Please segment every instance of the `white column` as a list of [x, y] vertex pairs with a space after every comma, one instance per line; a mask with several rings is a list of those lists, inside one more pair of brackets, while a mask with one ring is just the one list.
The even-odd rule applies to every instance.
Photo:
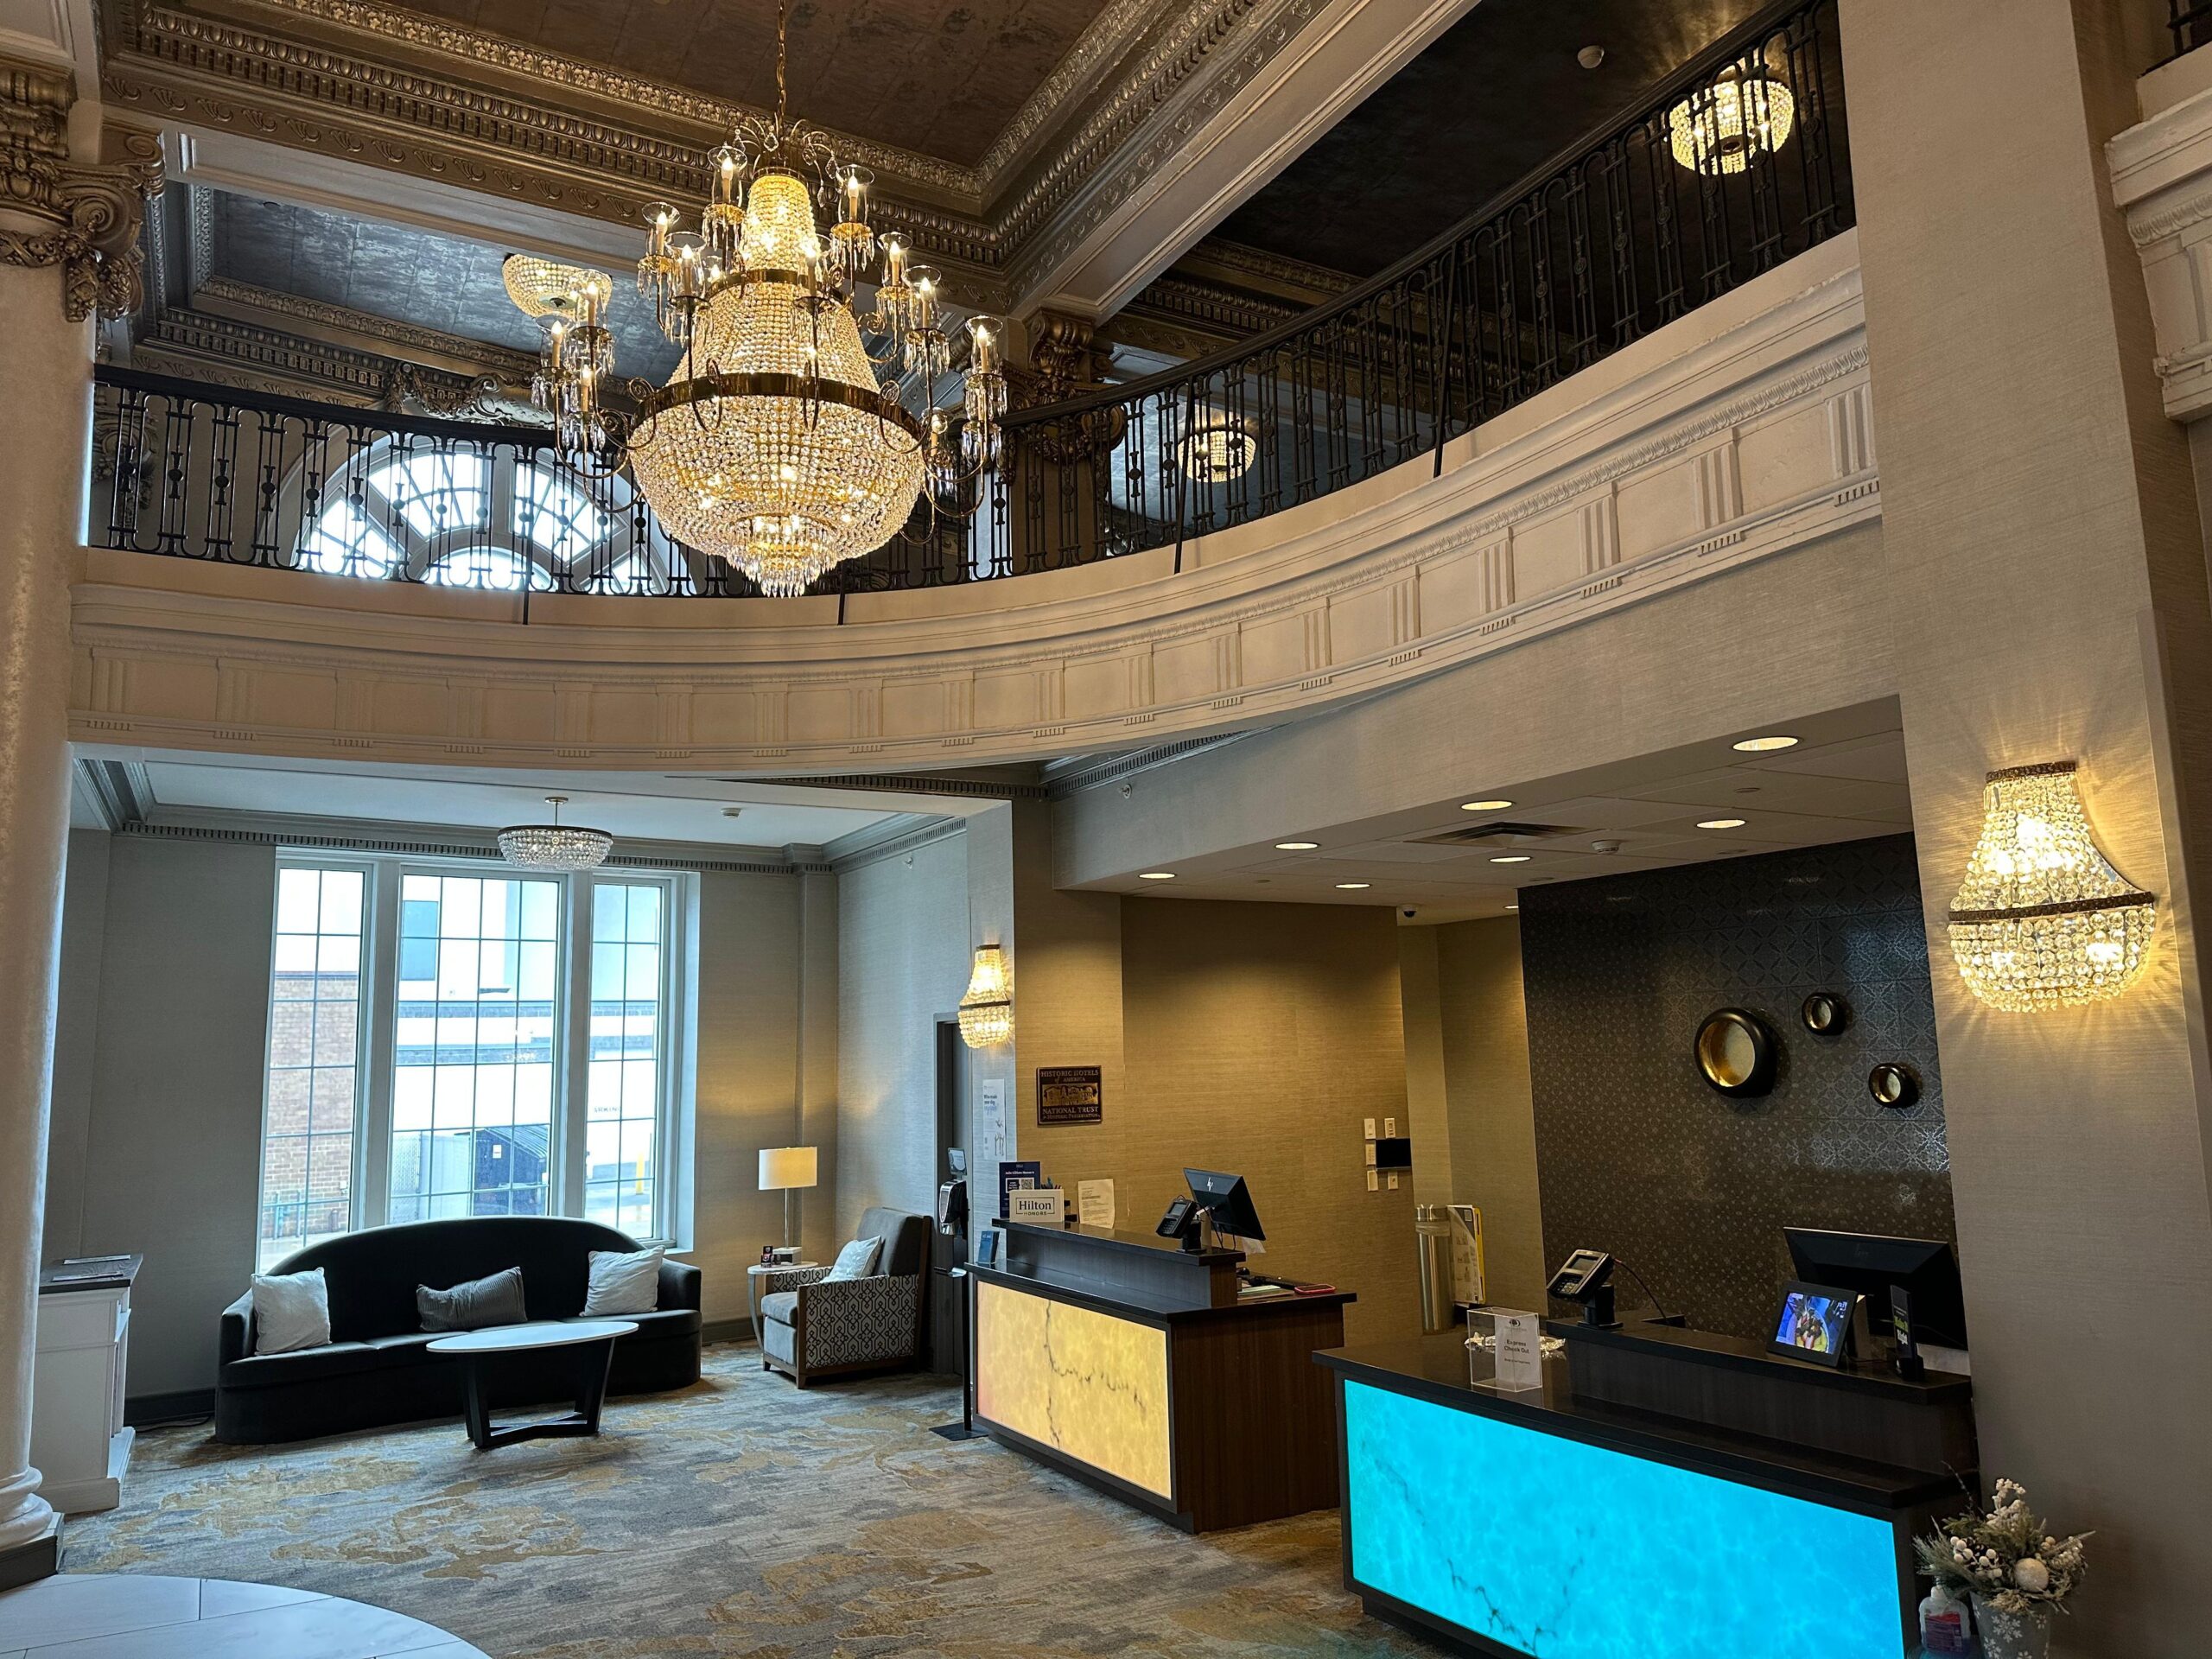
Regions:
[[40, 1475], [29, 1463], [33, 1358], [68, 813], [69, 584], [81, 549], [90, 425], [92, 307], [121, 309], [137, 299], [135, 238], [141, 194], [155, 186], [159, 172], [142, 141], [129, 145], [137, 160], [114, 168], [72, 158], [66, 132], [74, 81], [66, 70], [0, 62], [0, 172], [15, 184], [0, 208], [0, 1588], [52, 1571], [58, 1518], [36, 1491]]
[[0, 953], [0, 1558], [52, 1537], [57, 1519], [36, 1491], [40, 1474], [29, 1465], [33, 1351], [59, 960], [62, 876], [68, 821], [69, 761], [67, 738], [70, 569], [79, 543], [90, 418], [90, 323], [64, 321], [61, 270], [0, 268], [0, 315], [12, 320], [0, 366], [0, 937], [9, 943]]

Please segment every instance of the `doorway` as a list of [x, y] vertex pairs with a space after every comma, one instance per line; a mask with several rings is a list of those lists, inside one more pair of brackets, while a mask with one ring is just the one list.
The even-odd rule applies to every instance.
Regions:
[[[939, 1185], [954, 1178], [951, 1153], [965, 1147], [965, 1111], [969, 1079], [968, 1050], [962, 1040], [956, 1016], [940, 1015], [935, 1024], [936, 1181]], [[931, 1227], [931, 1280], [927, 1335], [930, 1370], [942, 1375], [959, 1375], [961, 1357], [954, 1348], [963, 1327], [957, 1300], [963, 1283], [950, 1277], [950, 1270], [960, 1262], [966, 1246], [966, 1235], [952, 1236]], [[974, 1170], [968, 1171], [972, 1204]]]

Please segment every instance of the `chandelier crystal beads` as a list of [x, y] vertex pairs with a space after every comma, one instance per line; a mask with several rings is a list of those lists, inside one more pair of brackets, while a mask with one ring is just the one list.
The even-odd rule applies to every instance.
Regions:
[[2075, 784], [2075, 763], [2067, 761], [2008, 769], [1987, 774], [1983, 830], [1947, 920], [1959, 971], [1979, 998], [1997, 1008], [2020, 1013], [2088, 1003], [2120, 995], [2140, 975], [2156, 929], [2156, 899], [2122, 878], [2095, 845]]
[[1795, 124], [1795, 99], [1788, 87], [1777, 80], [1738, 68], [1724, 72], [1713, 84], [1698, 91], [1674, 106], [1669, 113], [1669, 143], [1674, 159], [1685, 168], [1711, 175], [1744, 173], [1760, 155], [1777, 150], [1789, 138]]
[[[801, 594], [836, 565], [867, 555], [900, 531], [919, 505], [950, 513], [998, 458], [998, 423], [1007, 407], [1001, 323], [979, 316], [965, 323], [966, 384], [957, 409], [938, 408], [935, 390], [957, 365], [940, 273], [909, 262], [906, 239], [871, 226], [869, 169], [838, 161], [826, 136], [785, 114], [786, 0], [778, 22], [778, 106], [773, 118], [747, 118], [709, 157], [709, 188], [692, 232], [676, 207], [658, 202], [646, 210], [647, 241], [636, 278], [661, 330], [684, 354], [664, 387], [640, 389], [636, 416], [619, 441], [591, 398], [613, 366], [599, 315], [567, 323], [540, 386], [566, 455], [626, 465], [666, 528], [699, 551], [733, 563], [772, 597]], [[873, 308], [859, 308], [869, 272], [875, 270]], [[824, 236], [817, 207], [831, 219]]]
[[976, 950], [970, 982], [957, 1007], [957, 1020], [963, 1043], [971, 1049], [999, 1046], [1011, 1040], [1014, 1028], [1008, 965], [1001, 947], [989, 944]]
[[510, 826], [498, 832], [497, 842], [505, 862], [526, 869], [552, 872], [574, 872], [598, 868], [612, 852], [613, 836], [603, 830], [579, 826], [563, 826], [558, 822], [560, 807], [567, 802], [566, 796], [550, 795], [544, 798], [553, 810], [553, 823]]

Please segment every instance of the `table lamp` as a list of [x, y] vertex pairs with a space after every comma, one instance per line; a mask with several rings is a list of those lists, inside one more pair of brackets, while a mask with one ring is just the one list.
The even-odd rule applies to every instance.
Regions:
[[759, 1154], [759, 1186], [761, 1192], [780, 1190], [785, 1193], [785, 1247], [794, 1243], [792, 1233], [792, 1190], [814, 1187], [817, 1183], [817, 1152], [812, 1146], [761, 1148]]

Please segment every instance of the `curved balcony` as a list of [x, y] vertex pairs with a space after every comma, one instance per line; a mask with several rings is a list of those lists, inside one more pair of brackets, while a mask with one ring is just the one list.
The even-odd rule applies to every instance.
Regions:
[[[1834, 0], [1801, 1], [1761, 17], [1673, 79], [1637, 117], [1580, 148], [1411, 259], [1291, 327], [1164, 376], [1008, 417], [1004, 464], [969, 529], [898, 539], [803, 600], [759, 599], [735, 572], [672, 541], [622, 477], [587, 478], [553, 464], [542, 431], [423, 421], [252, 396], [111, 370], [100, 371], [88, 580], [78, 590], [79, 735], [170, 744], [592, 763], [888, 765], [1047, 753], [1239, 724], [1358, 694], [1818, 534], [1874, 510]], [[1788, 138], [1739, 168], [1697, 162], [1698, 122], [1756, 79], [1792, 115]]]

